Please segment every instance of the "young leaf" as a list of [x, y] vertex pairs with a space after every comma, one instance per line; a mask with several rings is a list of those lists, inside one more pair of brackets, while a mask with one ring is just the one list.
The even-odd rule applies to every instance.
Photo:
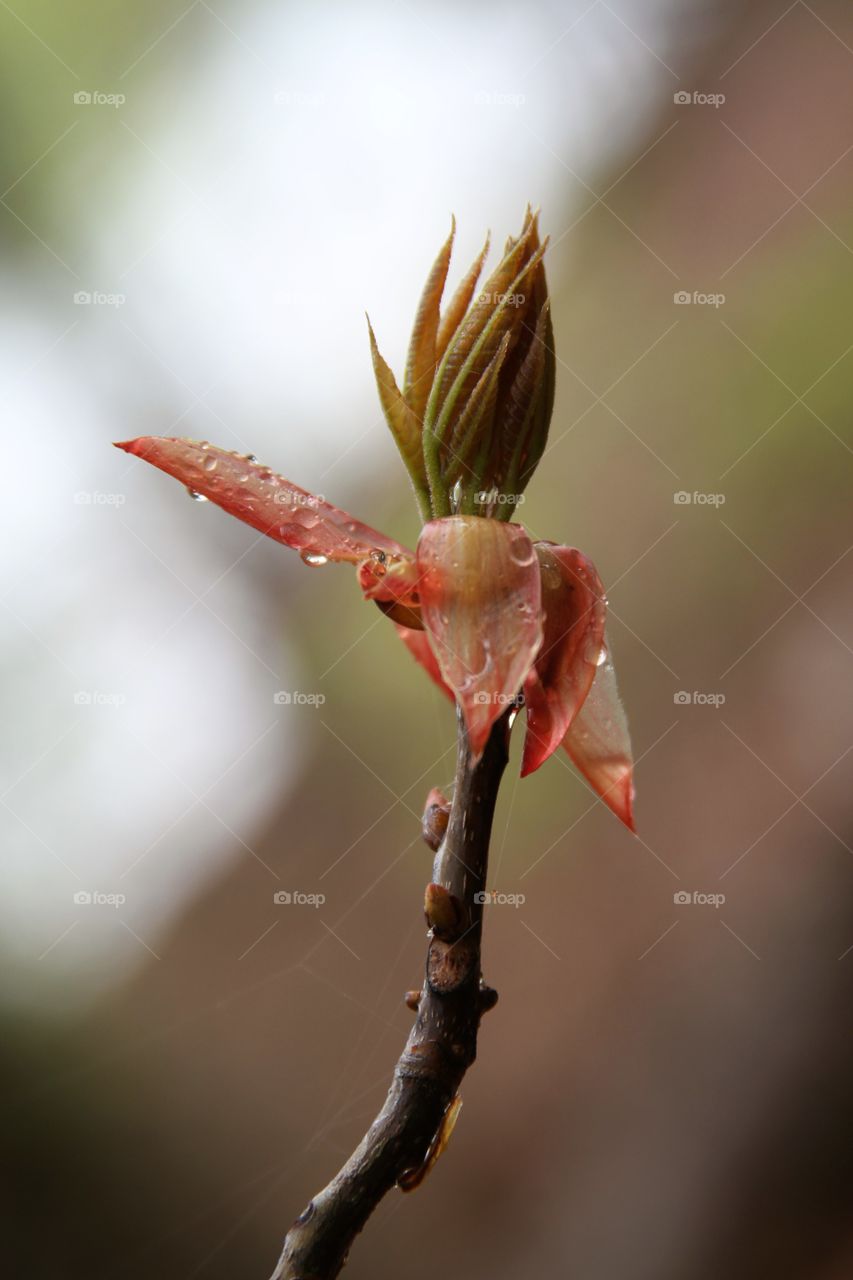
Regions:
[[265, 535], [300, 552], [310, 562], [333, 561], [359, 563], [378, 551], [395, 560], [412, 560], [412, 553], [390, 538], [280, 476], [248, 457], [190, 440], [158, 437], [141, 437], [131, 441], [116, 443], [117, 447], [148, 462], [177, 479], [193, 493], [201, 495]]
[[444, 681], [453, 689], [465, 718], [473, 756], [481, 755], [493, 724], [505, 712], [518, 692], [542, 642], [539, 562], [529, 537], [521, 527], [478, 517], [453, 517], [431, 521], [423, 530], [417, 548], [422, 619]]
[[563, 744], [574, 763], [602, 799], [631, 830], [635, 830], [633, 814], [633, 758], [627, 721], [618, 691], [613, 663], [608, 657], [596, 674], [585, 702], [571, 724]]
[[606, 608], [603, 586], [592, 562], [575, 548], [536, 543], [542, 577], [542, 605], [545, 616], [543, 645], [524, 684], [527, 725], [521, 773], [524, 777], [540, 767], [560, 745], [589, 692], [603, 655]]
[[440, 318], [440, 303], [447, 276], [455, 232], [455, 219], [453, 219], [450, 235], [440, 251], [432, 268], [421, 296], [409, 345], [403, 391], [404, 396], [417, 421], [419, 439], [426, 405], [429, 395], [436, 364], [436, 344]]

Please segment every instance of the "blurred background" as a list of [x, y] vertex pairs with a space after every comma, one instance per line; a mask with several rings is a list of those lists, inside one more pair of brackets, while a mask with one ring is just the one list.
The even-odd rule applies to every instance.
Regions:
[[[453, 779], [454, 717], [341, 567], [315, 570], [109, 445], [139, 434], [187, 435], [243, 450], [411, 546], [418, 522], [372, 386], [364, 309], [392, 366], [400, 370], [420, 284], [456, 213], [455, 282], [491, 228], [497, 246], [519, 227], [527, 200], [543, 208], [560, 375], [549, 450], [519, 515], [533, 534], [584, 548], [609, 586], [611, 640], [637, 754], [638, 838], [626, 832], [561, 758], [517, 786], [520, 733], [497, 815], [490, 887], [524, 901], [487, 912], [484, 975], [498, 990], [450, 1149], [416, 1197], [388, 1196], [356, 1246], [346, 1274], [356, 1278], [584, 1276], [584, 1280], [842, 1279], [853, 1272], [853, 846], [853, 535], [853, 11], [842, 1], [714, 3], [697, 0], [314, 4], [12, 0], [2, 4], [1, 343], [8, 475], [0, 552], [3, 681], [0, 900], [0, 1076], [7, 1120], [1, 1215], [9, 1273], [31, 1278], [266, 1277], [290, 1222], [351, 1151], [381, 1102], [412, 1018], [400, 997], [420, 980], [426, 941], [420, 903], [431, 860], [417, 833], [425, 794]], [[321, 905], [275, 902], [279, 892], [323, 896]]]

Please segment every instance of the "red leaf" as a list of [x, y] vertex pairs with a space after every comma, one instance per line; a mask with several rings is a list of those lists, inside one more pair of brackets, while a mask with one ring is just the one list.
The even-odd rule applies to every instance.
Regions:
[[601, 798], [631, 830], [635, 830], [633, 814], [633, 759], [627, 720], [619, 695], [612, 661], [608, 657], [597, 671], [586, 700], [571, 724], [563, 744], [575, 764]]
[[544, 615], [544, 639], [534, 667], [528, 675], [524, 685], [527, 725], [521, 775], [526, 776], [541, 766], [559, 746], [591, 687], [604, 647], [606, 608], [603, 586], [592, 562], [577, 549], [538, 542], [536, 548], [542, 574], [542, 607]]
[[457, 516], [434, 520], [423, 528], [417, 550], [422, 618], [443, 679], [453, 690], [465, 716], [471, 749], [476, 759], [482, 752], [492, 726], [517, 695], [542, 642], [540, 573], [538, 559], [528, 535], [520, 526], [474, 516]]
[[359, 563], [379, 550], [389, 557], [412, 559], [412, 554], [398, 543], [245, 456], [186, 439], [143, 437], [115, 446], [146, 461], [173, 476], [194, 493], [200, 494], [267, 536], [300, 552], [308, 562], [338, 561]]

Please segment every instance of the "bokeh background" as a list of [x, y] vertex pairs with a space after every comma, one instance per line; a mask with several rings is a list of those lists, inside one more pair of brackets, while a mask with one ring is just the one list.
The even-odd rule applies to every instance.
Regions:
[[[852, 1274], [853, 986], [853, 536], [853, 12], [840, 0], [715, 3], [692, 0], [574, 0], [570, 3], [242, 3], [2, 2], [0, 212], [6, 485], [2, 517], [1, 1069], [6, 1144], [1, 1215], [9, 1273], [35, 1279], [266, 1276], [287, 1225], [348, 1154], [380, 1104], [411, 1019], [400, 997], [419, 982], [425, 946], [420, 901], [431, 858], [417, 836], [426, 791], [453, 778], [453, 716], [342, 568], [313, 569], [109, 446], [139, 433], [182, 434], [246, 451], [409, 544], [418, 524], [373, 389], [363, 311], [368, 308], [386, 358], [399, 369], [419, 286], [456, 212], [455, 280], [491, 228], [497, 245], [518, 228], [527, 199], [543, 208], [560, 374], [550, 447], [520, 515], [534, 534], [580, 546], [596, 560], [611, 597], [610, 637], [636, 744], [639, 837], [625, 832], [562, 758], [517, 786], [518, 742], [496, 820], [491, 887], [525, 900], [487, 912], [484, 971], [502, 998], [486, 1021], [451, 1148], [416, 1196], [389, 1196], [351, 1255], [352, 1278], [584, 1276], [585, 1280], [840, 1279]], [[279, 890], [325, 896], [321, 907], [275, 904]]]

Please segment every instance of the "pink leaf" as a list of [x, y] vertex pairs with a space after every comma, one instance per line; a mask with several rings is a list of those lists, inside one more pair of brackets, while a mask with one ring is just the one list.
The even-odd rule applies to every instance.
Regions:
[[601, 798], [631, 830], [635, 830], [633, 814], [633, 759], [627, 720], [619, 695], [612, 661], [608, 656], [603, 665], [598, 669], [587, 697], [568, 730], [563, 744], [575, 764]]
[[571, 723], [587, 696], [603, 654], [606, 607], [603, 587], [593, 563], [575, 548], [536, 543], [542, 577], [542, 607], [544, 614], [544, 638], [534, 666], [524, 684], [527, 726], [521, 774], [526, 776], [541, 766], [560, 745]]
[[378, 551], [393, 559], [413, 557], [398, 543], [245, 456], [186, 439], [142, 437], [132, 441], [117, 443], [117, 447], [154, 465], [175, 478], [193, 492], [203, 496], [262, 533], [298, 551], [309, 564], [336, 561], [359, 563]]
[[452, 688], [464, 714], [473, 756], [480, 756], [492, 727], [517, 695], [542, 642], [540, 574], [539, 563], [531, 541], [520, 526], [474, 516], [456, 516], [435, 520], [424, 526], [417, 549], [422, 619], [443, 679]]

